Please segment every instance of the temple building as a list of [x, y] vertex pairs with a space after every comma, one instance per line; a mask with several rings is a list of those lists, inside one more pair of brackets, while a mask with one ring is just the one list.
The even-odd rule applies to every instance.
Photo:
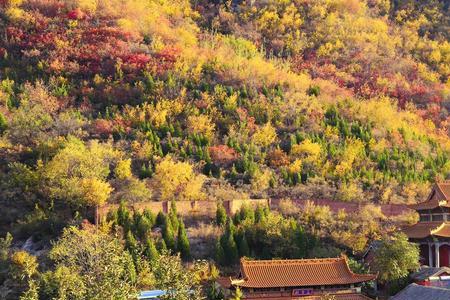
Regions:
[[433, 267], [450, 266], [450, 180], [436, 183], [426, 201], [416, 204], [408, 206], [417, 211], [419, 215], [419, 222], [412, 226], [403, 229], [410, 241], [419, 244], [420, 249], [421, 263]]
[[375, 279], [377, 275], [367, 274], [356, 274], [351, 271], [348, 265], [346, 256], [336, 258], [314, 259], [282, 260], [253, 260], [241, 259], [240, 270], [239, 276], [235, 279], [229, 278], [222, 278], [218, 281], [222, 287], [233, 290], [239, 287], [244, 295], [244, 299], [263, 300], [292, 300], [296, 299], [309, 300], [321, 299], [325, 295], [333, 296], [337, 300], [364, 300], [371, 299], [361, 294], [361, 284]]

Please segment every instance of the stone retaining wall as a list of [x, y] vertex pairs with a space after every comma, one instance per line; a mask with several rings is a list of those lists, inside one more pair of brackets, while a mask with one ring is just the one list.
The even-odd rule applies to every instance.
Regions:
[[[204, 200], [202, 201], [175, 201], [177, 210], [180, 215], [185, 216], [215, 217], [217, 205], [216, 201], [210, 201]], [[270, 205], [270, 199], [235, 199], [237, 200], [224, 201], [223, 204], [228, 215], [232, 215], [235, 213], [245, 204], [255, 207], [258, 205]], [[157, 201], [151, 202], [143, 202], [129, 205], [129, 208], [133, 210], [142, 211], [148, 209], [156, 214], [160, 212], [168, 213], [170, 206], [170, 201]], [[101, 217], [106, 215], [110, 210], [117, 209], [119, 205], [117, 204], [108, 204], [98, 209]]]

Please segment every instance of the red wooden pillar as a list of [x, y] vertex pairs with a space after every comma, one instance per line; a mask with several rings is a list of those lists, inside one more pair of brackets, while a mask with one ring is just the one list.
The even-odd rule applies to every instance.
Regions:
[[450, 265], [450, 261], [449, 257], [450, 253], [450, 246], [446, 244], [445, 245], [441, 245], [439, 250], [440, 264], [441, 267], [449, 267]]

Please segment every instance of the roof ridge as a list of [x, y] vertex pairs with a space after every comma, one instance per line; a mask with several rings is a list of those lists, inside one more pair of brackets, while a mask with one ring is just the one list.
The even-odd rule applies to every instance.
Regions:
[[291, 264], [297, 262], [303, 262], [301, 263], [308, 262], [314, 263], [327, 262], [337, 262], [343, 260], [345, 260], [345, 258], [341, 256], [342, 257], [328, 258], [313, 258], [293, 259], [282, 259], [262, 260], [250, 260], [246, 258], [241, 258], [241, 263], [250, 264], [259, 264], [270, 263], [268, 264], [277, 263], [282, 263]]
[[441, 287], [429, 285], [426, 286], [419, 284], [412, 282], [414, 283], [409, 284], [411, 285], [418, 286], [423, 288], [427, 288], [427, 289], [429, 288], [441, 290], [450, 291], [448, 288]]

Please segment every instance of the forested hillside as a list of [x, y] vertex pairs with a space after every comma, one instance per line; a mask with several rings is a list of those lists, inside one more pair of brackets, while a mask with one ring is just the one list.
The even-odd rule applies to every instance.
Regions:
[[[285, 197], [380, 203], [411, 203], [424, 199], [433, 181], [450, 176], [450, 81], [449, 2], [444, 0], [421, 1], [407, 0], [228, 0], [0, 0], [0, 237], [9, 231], [21, 239], [31, 235], [46, 239], [87, 217], [92, 218], [91, 209], [109, 203], [134, 203], [159, 200], [223, 200], [233, 198]], [[61, 244], [69, 245], [85, 238], [84, 232], [66, 230]], [[116, 241], [99, 236], [106, 250], [117, 251]], [[67, 254], [56, 246], [51, 255], [56, 262]], [[127, 256], [119, 263], [125, 275], [127, 267], [133, 258]]]
[[[447, 122], [450, 46], [448, 40], [448, 3], [434, 1], [422, 6], [413, 1], [275, 1], [241, 2], [135, 1], [9, 1], [2, 1], [1, 35], [1, 123], [2, 197], [4, 201], [25, 201], [31, 206], [47, 207], [52, 202], [83, 206], [106, 201], [213, 197], [202, 192], [204, 181], [217, 181], [254, 196], [299, 190], [311, 197], [334, 198], [348, 201], [411, 202], [423, 196], [432, 180], [446, 177], [450, 170]], [[91, 197], [90, 190], [103, 195]], [[123, 199], [130, 192], [133, 199]]]

